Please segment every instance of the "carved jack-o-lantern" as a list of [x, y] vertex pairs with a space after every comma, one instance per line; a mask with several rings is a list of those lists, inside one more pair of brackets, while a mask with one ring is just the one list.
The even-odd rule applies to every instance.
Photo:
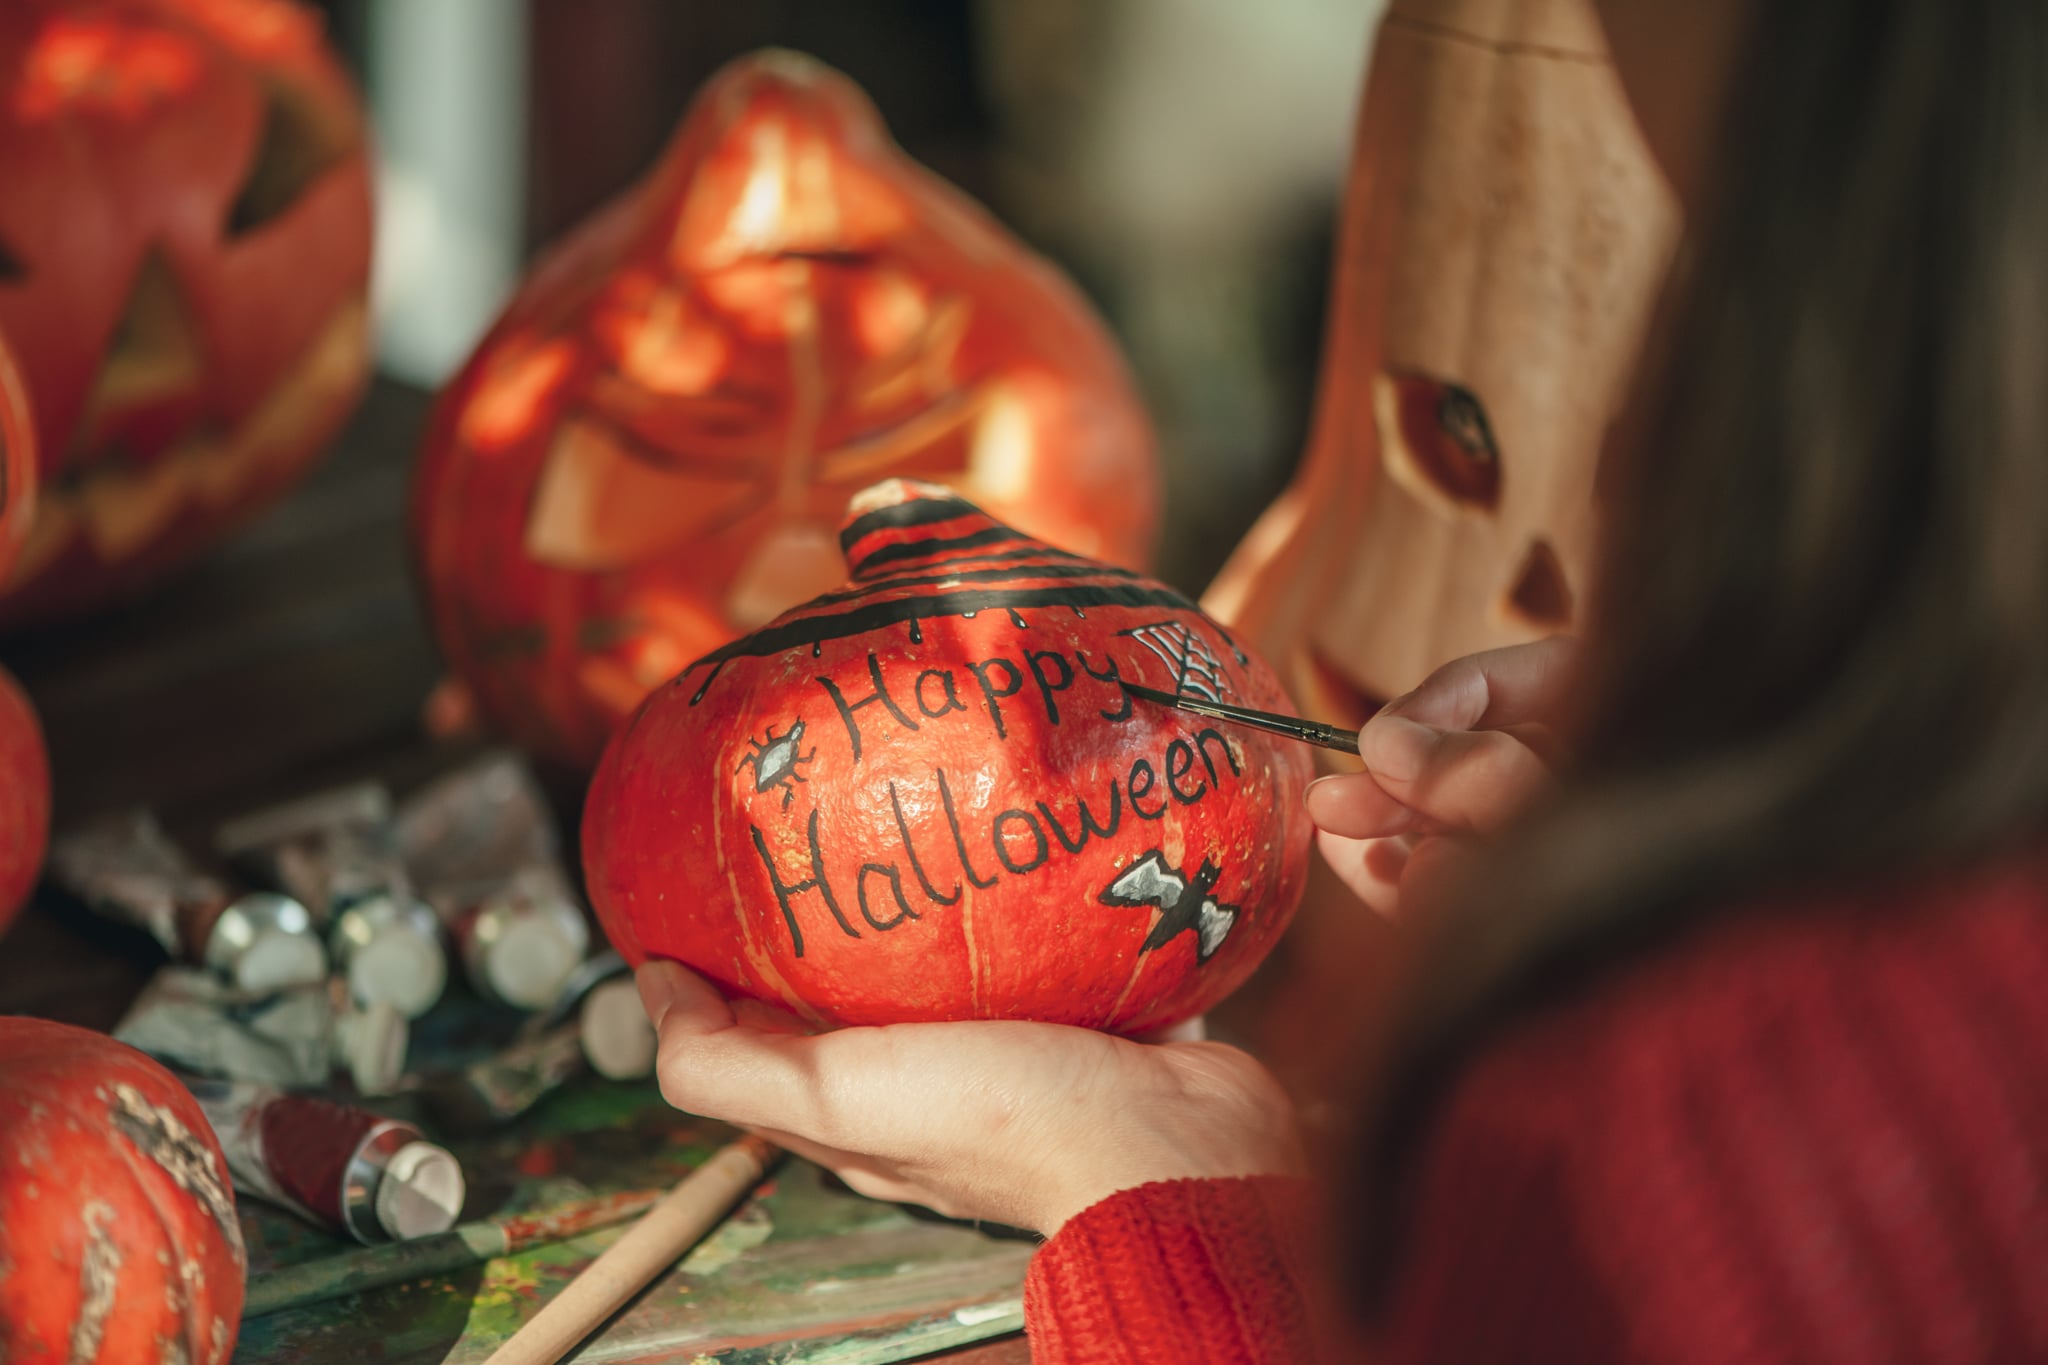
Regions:
[[440, 402], [417, 476], [414, 529], [425, 587], [445, 654], [491, 721], [534, 750], [587, 766], [639, 699], [698, 655], [836, 583], [842, 572], [833, 531], [853, 490], [897, 473], [955, 486], [1018, 525], [1074, 551], [1130, 564], [1147, 553], [1158, 509], [1151, 434], [1114, 344], [1072, 288], [969, 202], [898, 152], [865, 97], [844, 77], [793, 53], [741, 58], [706, 86], [648, 180], [575, 233], [547, 258]]
[[[50, 790], [47, 757], [36, 714], [9, 673], [0, 668], [0, 929], [2, 933], [31, 891], [46, 847], [49, 820]], [[4, 343], [0, 343], [0, 576], [4, 576], [29, 535], [34, 508], [37, 476], [34, 439], [29, 410], [12, 357]]]
[[132, 590], [204, 547], [292, 483], [345, 418], [366, 380], [370, 199], [363, 119], [351, 87], [325, 47], [317, 16], [287, 0], [11, 0], [0, 8], [0, 328], [12, 339], [35, 410], [44, 480], [35, 529], [0, 603], [4, 620], [50, 617]]
[[1571, 628], [1589, 587], [1594, 463], [1632, 368], [1677, 229], [1676, 209], [1629, 114], [1590, 0], [1395, 0], [1379, 32], [1357, 131], [1313, 442], [1296, 481], [1253, 530], [1204, 601], [1275, 659], [1304, 709], [1352, 724], [1450, 658]]
[[677, 957], [732, 989], [834, 1024], [966, 1018], [1033, 1018], [1124, 1031], [1156, 1029], [1208, 1009], [1239, 985], [1278, 939], [1299, 901], [1308, 860], [1308, 750], [1294, 741], [1218, 724], [1131, 695], [1123, 683], [1267, 709], [1285, 704], [1271, 671], [1180, 595], [1137, 574], [1044, 546], [937, 487], [893, 480], [855, 498], [840, 538], [853, 580], [703, 658], [650, 697], [608, 748], [585, 804], [583, 852], [591, 898], [615, 946], [630, 959]]

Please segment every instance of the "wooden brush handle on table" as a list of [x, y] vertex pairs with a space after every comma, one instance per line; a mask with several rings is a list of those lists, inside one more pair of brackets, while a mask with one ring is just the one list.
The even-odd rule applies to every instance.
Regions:
[[553, 1365], [708, 1233], [761, 1178], [780, 1156], [780, 1150], [751, 1134], [724, 1147], [656, 1203], [621, 1239], [605, 1251], [490, 1357], [484, 1365]]

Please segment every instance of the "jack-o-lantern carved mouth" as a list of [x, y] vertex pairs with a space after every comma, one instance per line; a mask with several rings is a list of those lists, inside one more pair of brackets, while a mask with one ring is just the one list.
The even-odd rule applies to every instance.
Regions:
[[142, 550], [190, 505], [224, 506], [250, 494], [260, 482], [288, 480], [298, 467], [287, 456], [303, 442], [303, 431], [335, 424], [360, 389], [369, 345], [367, 309], [360, 302], [341, 309], [255, 410], [233, 429], [201, 428], [188, 432], [159, 458], [149, 461], [103, 460], [43, 493], [30, 537], [10, 582], [25, 582], [45, 568], [80, 533], [104, 562], [118, 562]]

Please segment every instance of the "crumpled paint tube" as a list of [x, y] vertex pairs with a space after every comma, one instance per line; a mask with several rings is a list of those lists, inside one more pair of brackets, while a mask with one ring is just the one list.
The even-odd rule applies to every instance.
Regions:
[[114, 1030], [114, 1037], [184, 1072], [291, 1087], [328, 1085], [337, 1066], [345, 1069], [359, 1094], [391, 1094], [403, 1076], [410, 1034], [406, 1019], [387, 1002], [358, 1007], [339, 982], [321, 982], [280, 992], [248, 992], [226, 985], [202, 970], [166, 966], [153, 977]]
[[589, 949], [589, 924], [563, 868], [552, 817], [545, 795], [524, 761], [511, 753], [494, 753], [463, 766], [426, 785], [402, 804], [395, 823], [398, 848], [421, 895], [447, 926], [468, 980], [481, 996], [524, 1009], [539, 1009], [552, 1002]]
[[256, 876], [304, 902], [326, 934], [328, 950], [356, 999], [366, 1004], [387, 1002], [411, 1019], [421, 1016], [441, 997], [448, 969], [435, 913], [418, 899], [397, 850], [389, 792], [379, 783], [364, 783], [320, 793], [250, 814], [221, 827], [216, 836], [217, 849]]
[[67, 832], [52, 843], [48, 876], [54, 885], [102, 917], [148, 931], [173, 958], [209, 969], [247, 991], [270, 991], [320, 982], [327, 975], [328, 959], [307, 907], [289, 896], [268, 892], [239, 892], [224, 881], [198, 870], [147, 809], [136, 809], [101, 818]]

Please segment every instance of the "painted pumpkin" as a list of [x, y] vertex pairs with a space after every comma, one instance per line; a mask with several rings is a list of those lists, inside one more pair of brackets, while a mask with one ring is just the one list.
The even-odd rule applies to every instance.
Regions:
[[0, 599], [0, 621], [58, 617], [143, 587], [272, 500], [302, 473], [350, 412], [367, 378], [366, 296], [370, 253], [370, 182], [363, 117], [349, 83], [326, 48], [316, 15], [288, 0], [8, 0], [0, 15], [0, 325], [14, 345], [34, 404], [45, 489], [29, 544]]
[[233, 1350], [244, 1296], [245, 1255], [223, 1155], [196, 1102], [167, 1070], [138, 1051], [88, 1030], [36, 1019], [0, 1016], [0, 1358], [12, 1365], [59, 1365], [63, 1362], [120, 1362], [124, 1365], [224, 1365]]
[[1676, 204], [1658, 175], [1624, 101], [1591, 0], [1395, 0], [1380, 29], [1364, 95], [1344, 212], [1314, 440], [1292, 486], [1254, 528], [1203, 600], [1208, 608], [1275, 659], [1295, 696], [1312, 714], [1353, 724], [1451, 658], [1572, 628], [1588, 592], [1594, 538], [1593, 473], [1603, 438], [1623, 396], [1678, 229]]
[[1157, 521], [1157, 474], [1150, 430], [1114, 343], [1072, 288], [966, 199], [900, 154], [862, 93], [843, 76], [798, 55], [776, 51], [738, 60], [708, 83], [646, 181], [557, 246], [440, 400], [416, 476], [413, 536], [441, 647], [486, 720], [531, 750], [586, 768], [641, 698], [691, 660], [838, 582], [834, 529], [855, 489], [898, 472], [955, 487], [1048, 541], [1129, 565], [1145, 556]]
[[1027, 1017], [1136, 1033], [1207, 1010], [1243, 981], [1283, 931], [1301, 894], [1309, 834], [1302, 799], [1311, 766], [1303, 746], [1133, 698], [1122, 682], [1270, 709], [1286, 704], [1271, 672], [1182, 596], [1136, 574], [1045, 546], [943, 489], [893, 480], [856, 499], [839, 537], [853, 580], [700, 659], [649, 698], [608, 749], [585, 805], [584, 848], [590, 895], [613, 942], [628, 959], [679, 958], [729, 988], [828, 1023]]
[[[29, 701], [5, 669], [0, 669], [0, 934], [4, 932], [29, 895], [38, 874], [47, 843], [50, 809], [50, 785], [47, 756], [38, 720]], [[30, 530], [34, 510], [37, 475], [33, 431], [27, 404], [10, 351], [0, 343], [0, 576], [13, 563]]]

